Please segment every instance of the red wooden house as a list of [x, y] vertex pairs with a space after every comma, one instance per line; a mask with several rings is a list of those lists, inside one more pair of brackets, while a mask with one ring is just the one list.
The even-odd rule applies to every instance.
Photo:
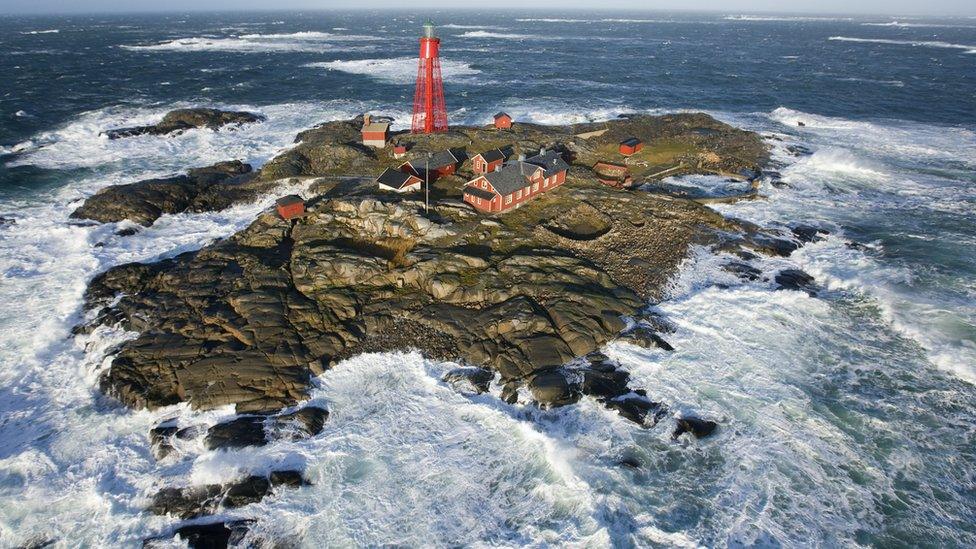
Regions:
[[512, 128], [513, 120], [511, 116], [504, 112], [500, 112], [494, 115], [494, 125], [496, 129], [508, 129]]
[[393, 155], [395, 159], [400, 159], [406, 156], [408, 149], [406, 145], [401, 143], [395, 143], [393, 150]]
[[481, 212], [502, 212], [518, 207], [525, 202], [564, 183], [569, 166], [557, 152], [543, 150], [537, 155], [528, 159], [506, 163], [498, 170], [480, 175], [466, 184], [463, 190], [464, 201], [468, 203]]
[[276, 210], [283, 220], [290, 220], [305, 215], [305, 204], [302, 198], [296, 195], [289, 195], [276, 200]]
[[635, 137], [631, 137], [621, 142], [619, 146], [619, 153], [625, 156], [630, 156], [637, 153], [643, 149], [643, 142], [639, 139]]
[[471, 159], [472, 163], [472, 170], [476, 173], [483, 174], [493, 172], [502, 166], [507, 158], [506, 153], [499, 149], [493, 149], [476, 155]]

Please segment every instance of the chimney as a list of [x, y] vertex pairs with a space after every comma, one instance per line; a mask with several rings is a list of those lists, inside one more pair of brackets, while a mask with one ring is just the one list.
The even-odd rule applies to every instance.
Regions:
[[526, 160], [526, 155], [524, 154], [519, 154], [518, 157], [518, 161], [523, 162]]
[[546, 154], [547, 153], [547, 149], [544, 147], [543, 146], [540, 150], [539, 155], [541, 156]]

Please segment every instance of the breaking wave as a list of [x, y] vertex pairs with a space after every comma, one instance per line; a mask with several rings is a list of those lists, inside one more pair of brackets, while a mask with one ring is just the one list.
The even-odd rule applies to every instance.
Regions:
[[348, 43], [376, 41], [376, 37], [316, 32], [298, 32], [286, 34], [249, 34], [227, 37], [195, 37], [175, 39], [154, 44], [132, 45], [120, 45], [121, 48], [133, 51], [202, 52], [229, 52], [252, 53], [279, 52], [298, 52], [325, 53], [339, 51], [369, 51], [373, 46], [365, 45], [353, 45]]
[[27, 35], [53, 34], [61, 33], [59, 29], [50, 29], [46, 30], [34, 30], [21, 32], [20, 34]]
[[860, 43], [868, 43], [892, 45], [904, 45], [918, 47], [924, 47], [946, 49], [955, 49], [964, 50], [968, 54], [976, 54], [976, 45], [969, 45], [957, 44], [940, 41], [912, 40], [881, 39], [879, 38], [863, 38], [840, 36], [832, 36], [827, 39], [833, 41]]
[[[327, 62], [319, 62], [306, 65], [308, 67], [329, 69], [348, 73], [366, 75], [387, 82], [399, 84], [408, 84], [415, 81], [417, 74], [417, 59], [413, 57], [404, 57], [400, 58], [368, 59], [343, 61], [339, 60]], [[480, 74], [481, 71], [464, 62], [447, 59], [441, 59], [441, 68], [443, 77], [450, 78], [465, 77]]]
[[529, 39], [536, 39], [541, 37], [531, 35], [523, 34], [502, 33], [485, 31], [471, 31], [460, 34], [459, 37], [470, 38], [485, 38], [508, 39], [518, 40]]

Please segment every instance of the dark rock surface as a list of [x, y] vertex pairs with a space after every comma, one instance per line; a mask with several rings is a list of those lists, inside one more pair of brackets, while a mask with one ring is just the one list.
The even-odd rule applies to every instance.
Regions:
[[743, 280], [754, 281], [758, 280], [762, 274], [761, 270], [748, 264], [740, 262], [729, 262], [722, 266], [722, 269], [726, 271], [734, 274]]
[[446, 373], [443, 380], [460, 392], [480, 394], [488, 392], [490, 384], [495, 374], [489, 370], [481, 368], [465, 367], [467, 368], [456, 368]]
[[227, 111], [205, 108], [192, 108], [175, 110], [167, 113], [159, 123], [153, 125], [112, 129], [102, 132], [110, 139], [115, 139], [145, 135], [165, 135], [178, 133], [195, 128], [205, 128], [216, 130], [224, 126], [231, 125], [239, 126], [245, 124], [259, 122], [265, 118], [255, 113]]
[[810, 296], [816, 296], [817, 292], [817, 287], [814, 278], [802, 270], [796, 269], [786, 269], [779, 272], [775, 277], [775, 282], [779, 285], [777, 289], [799, 291], [807, 292]]
[[299, 471], [286, 470], [273, 472], [268, 475], [253, 475], [225, 485], [216, 484], [178, 488], [164, 488], [155, 494], [149, 508], [152, 513], [159, 515], [170, 515], [184, 519], [190, 519], [213, 514], [222, 508], [237, 508], [261, 501], [277, 487], [298, 488], [308, 484]]
[[528, 387], [535, 401], [541, 408], [545, 409], [573, 404], [577, 402], [582, 395], [582, 387], [577, 375], [573, 372], [562, 369], [553, 369], [535, 374], [529, 380]]
[[659, 348], [668, 351], [674, 351], [674, 347], [648, 327], [639, 325], [621, 335], [617, 340], [646, 348]]
[[238, 520], [234, 521], [186, 525], [178, 528], [167, 536], [160, 536], [144, 540], [143, 547], [147, 549], [166, 547], [173, 547], [170, 539], [175, 538], [187, 544], [190, 549], [224, 549], [230, 546], [239, 546], [243, 541], [253, 520]]
[[678, 418], [676, 428], [672, 435], [675, 440], [685, 433], [691, 433], [697, 438], [703, 438], [712, 435], [719, 425], [716, 422], [693, 417]]
[[252, 170], [251, 166], [238, 161], [229, 161], [215, 164], [208, 167], [189, 170], [186, 174], [166, 178], [145, 180], [130, 184], [107, 187], [93, 195], [71, 214], [73, 219], [89, 219], [101, 222], [116, 222], [127, 219], [145, 226], [150, 225], [163, 214], [173, 214], [188, 211], [212, 211], [225, 208], [235, 203], [253, 199], [275, 186], [266, 182], [257, 182], [248, 176]]

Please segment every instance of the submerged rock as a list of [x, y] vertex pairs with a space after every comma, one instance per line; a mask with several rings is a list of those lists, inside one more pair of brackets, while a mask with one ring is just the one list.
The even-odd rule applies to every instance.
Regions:
[[643, 326], [638, 326], [633, 329], [621, 335], [617, 340], [646, 348], [659, 348], [668, 351], [674, 351], [674, 347], [652, 330]]
[[148, 509], [153, 513], [159, 515], [170, 515], [185, 519], [195, 518], [213, 514], [221, 508], [237, 508], [261, 501], [277, 487], [297, 488], [309, 484], [299, 471], [286, 470], [273, 472], [266, 476], [254, 475], [224, 485], [216, 484], [178, 488], [164, 488], [156, 493]]
[[167, 113], [159, 123], [152, 125], [112, 129], [101, 132], [110, 139], [115, 139], [131, 137], [142, 135], [165, 135], [178, 133], [195, 128], [206, 128], [215, 130], [228, 125], [240, 125], [262, 121], [264, 117], [255, 113], [227, 111], [205, 108], [192, 108], [175, 110]]
[[703, 438], [709, 436], [714, 433], [718, 425], [716, 422], [693, 417], [678, 418], [676, 428], [672, 435], [675, 440], [685, 433], [691, 433], [697, 438]]
[[606, 407], [615, 411], [623, 417], [643, 427], [648, 427], [656, 425], [668, 412], [668, 407], [664, 404], [652, 401], [645, 396], [635, 392], [630, 394], [624, 395], [604, 402]]
[[208, 449], [229, 449], [253, 446], [263, 446], [274, 440], [301, 440], [320, 434], [330, 413], [326, 409], [315, 406], [307, 406], [296, 411], [277, 415], [264, 415], [242, 416], [226, 422], [216, 424], [208, 429], [204, 442]]
[[243, 542], [251, 524], [256, 521], [250, 520], [233, 521], [186, 525], [178, 528], [167, 536], [160, 536], [144, 540], [143, 547], [149, 549], [171, 547], [173, 543], [166, 541], [171, 538], [176, 538], [187, 544], [190, 549], [224, 549], [230, 546], [237, 546]]
[[802, 270], [796, 269], [786, 269], [781, 271], [775, 276], [775, 280], [780, 290], [785, 290], [802, 291], [807, 293], [812, 297], [817, 295], [817, 287], [814, 278]]
[[745, 263], [732, 261], [723, 265], [721, 269], [734, 274], [743, 280], [754, 281], [758, 280], [762, 274], [762, 270]]
[[825, 235], [830, 234], [827, 230], [822, 228], [810, 225], [801, 224], [791, 227], [792, 234], [802, 243], [810, 243], [822, 241]]
[[490, 384], [494, 377], [494, 373], [489, 370], [481, 368], [468, 367], [466, 368], [457, 368], [450, 371], [445, 374], [443, 380], [449, 384], [456, 390], [463, 393], [469, 393], [480, 394], [488, 392]]

